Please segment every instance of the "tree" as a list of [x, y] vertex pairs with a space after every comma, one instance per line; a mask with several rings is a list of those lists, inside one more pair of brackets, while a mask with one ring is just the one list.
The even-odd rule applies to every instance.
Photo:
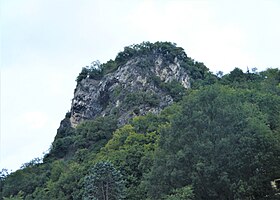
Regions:
[[24, 192], [20, 191], [16, 196], [4, 197], [3, 200], [23, 200], [24, 198]]
[[93, 168], [91, 169], [90, 174], [85, 177], [85, 186], [84, 199], [87, 200], [93, 199], [96, 200], [116, 200], [123, 199], [124, 197], [124, 182], [122, 178], [122, 176], [119, 171], [117, 171], [111, 163], [106, 161], [102, 161], [95, 164]]
[[99, 60], [95, 60], [97, 61], [93, 61], [91, 64], [90, 69], [94, 69], [101, 70], [101, 64]]
[[165, 200], [190, 200], [194, 199], [194, 197], [193, 190], [191, 186], [185, 186], [185, 187], [178, 189], [174, 190], [173, 193], [174, 194], [168, 195], [166, 196]]
[[79, 74], [77, 78], [76, 79], [77, 83], [79, 83], [88, 76], [89, 71], [88, 67], [83, 67], [81, 72]]
[[245, 101], [239, 96], [240, 90], [215, 85], [191, 93], [182, 102], [182, 109], [174, 119], [169, 127], [161, 130], [161, 137], [159, 141], [159, 147], [156, 152], [154, 165], [148, 178], [150, 184], [147, 185], [149, 196], [153, 199], [161, 199], [163, 195], [171, 193], [173, 189], [184, 187], [186, 185], [192, 185], [196, 199], [261, 199], [267, 196], [271, 197], [274, 193], [270, 185], [270, 181], [280, 176], [279, 166], [280, 160], [280, 153], [279, 142], [277, 142], [278, 133], [274, 133], [267, 125], [268, 123], [267, 116], [261, 112], [257, 104]]
[[[113, 163], [116, 168], [120, 170], [122, 174], [125, 178], [126, 190], [126, 199], [132, 200], [145, 199], [146, 194], [139, 186], [143, 177], [143, 174], [149, 170], [152, 164], [152, 158], [153, 152], [156, 147], [156, 143], [158, 136], [156, 133], [156, 126], [158, 126], [154, 115], [149, 115], [149, 117], [145, 116], [138, 117], [134, 118], [134, 124], [139, 128], [135, 128], [139, 131], [143, 131], [142, 134], [135, 132], [134, 127], [130, 125], [126, 125], [119, 129], [114, 133], [113, 137], [107, 144], [100, 152], [96, 157], [97, 160], [109, 160]], [[144, 126], [139, 127], [138, 123], [142, 123]], [[148, 128], [148, 119], [151, 122]]]

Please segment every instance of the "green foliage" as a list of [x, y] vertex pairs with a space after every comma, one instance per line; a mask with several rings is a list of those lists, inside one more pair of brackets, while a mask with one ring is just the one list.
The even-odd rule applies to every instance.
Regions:
[[143, 57], [144, 56], [148, 57], [152, 55], [156, 55], [160, 54], [164, 56], [164, 57], [168, 62], [172, 63], [176, 57], [179, 59], [187, 59], [187, 56], [184, 51], [183, 48], [178, 47], [177, 48], [175, 43], [167, 42], [157, 42], [153, 43], [147, 42], [142, 42], [144, 43], [132, 45], [124, 48], [124, 51], [120, 52], [115, 59], [117, 63], [122, 64], [135, 57], [139, 56]]
[[230, 85], [230, 86], [235, 88], [250, 89], [260, 89], [260, 84], [264, 79], [265, 78], [255, 71], [252, 74], [248, 69], [247, 73], [244, 73], [241, 69], [237, 68], [234, 69], [234, 70], [222, 77], [220, 79], [221, 84], [226, 85]]
[[115, 117], [116, 116], [105, 116], [107, 117], [102, 117], [98, 118], [93, 121], [86, 121], [80, 124], [76, 129], [76, 134], [82, 139], [86, 139], [81, 141], [81, 143], [78, 142], [80, 141], [76, 141], [74, 145], [78, 148], [80, 147], [89, 148], [95, 151], [98, 150], [107, 143], [112, 136], [113, 130], [114, 132], [117, 128], [117, 121]]
[[109, 162], [103, 161], [104, 162], [99, 162], [95, 164], [93, 168], [90, 170], [90, 174], [85, 177], [85, 190], [84, 194], [83, 199], [88, 200], [92, 199], [101, 200], [115, 200], [124, 199], [124, 182], [122, 178], [122, 176], [119, 171], [116, 170], [113, 165]]
[[276, 68], [274, 69], [270, 68], [265, 71], [260, 73], [260, 76], [265, 80], [261, 82], [261, 89], [264, 91], [269, 92], [276, 95], [280, 96], [280, 70]]
[[[170, 120], [166, 119], [172, 114], [168, 113], [168, 116], [160, 116], [150, 113], [148, 113], [148, 114], [144, 116], [139, 116], [132, 119], [131, 124], [132, 125], [134, 130], [138, 133], [145, 134], [153, 132], [157, 132], [160, 126], [166, 123]], [[173, 109], [172, 111], [174, 111]]]
[[[87, 66], [83, 68], [82, 69], [82, 70], [76, 79], [77, 83], [79, 83], [84, 79], [88, 77], [88, 78], [92, 79], [99, 80], [103, 77], [104, 73], [102, 66], [98, 60], [91, 62], [91, 66]], [[109, 64], [108, 66], [110, 66]]]
[[194, 199], [194, 197], [193, 190], [191, 186], [186, 186], [184, 187], [179, 189], [175, 189], [173, 192], [173, 194], [168, 195], [163, 199], [168, 200], [182, 200], [182, 199], [186, 200], [190, 200]]
[[273, 192], [269, 182], [280, 175], [279, 166], [280, 161], [279, 154], [280, 156], [279, 140], [274, 140], [279, 137], [279, 133], [273, 133], [267, 125], [267, 116], [260, 112], [258, 105], [244, 101], [238, 95], [239, 91], [227, 87], [213, 86], [198, 91], [194, 91], [185, 98], [182, 103], [182, 110], [174, 119], [169, 127], [162, 129], [159, 143], [159, 147], [156, 153], [155, 160], [152, 170], [148, 178], [149, 195], [154, 199], [158, 199], [172, 191], [172, 189], [180, 188], [186, 185], [193, 185], [195, 199], [258, 199], [272, 194]]
[[81, 199], [83, 191], [83, 181], [82, 179], [85, 175], [85, 170], [78, 164], [74, 162], [72, 162], [68, 164], [61, 163], [52, 169], [51, 178], [47, 183], [47, 190], [49, 191], [48, 196], [52, 199]]
[[141, 186], [141, 182], [145, 174], [149, 172], [153, 162], [153, 153], [157, 146], [158, 136], [157, 132], [163, 124], [167, 123], [167, 119], [151, 114], [146, 115], [148, 116], [141, 116], [134, 118], [131, 125], [126, 125], [115, 132], [112, 139], [109, 141], [105, 147], [101, 149], [100, 153], [97, 153], [96, 160], [108, 160], [112, 162], [121, 172], [123, 174], [126, 181], [127, 193], [127, 199], [145, 199], [146, 195], [145, 188]]
[[63, 138], [67, 136], [71, 136], [75, 134], [75, 129], [71, 126], [70, 117], [71, 114], [69, 113], [67, 113], [64, 119], [61, 121], [59, 129], [58, 128], [57, 133], [55, 139], [55, 140], [61, 138]]
[[191, 87], [194, 89], [196, 89], [203, 86], [210, 85], [215, 84], [213, 83], [217, 82], [217, 77], [210, 72], [208, 68], [204, 65], [204, 63], [193, 61], [195, 60], [190, 59], [185, 62], [181, 63], [181, 66], [187, 69], [189, 76], [190, 74], [191, 82]]
[[29, 194], [24, 198], [28, 200], [33, 199], [39, 200], [58, 199], [56, 200], [65, 199], [81, 199], [83, 192], [83, 178], [81, 178], [85, 176], [85, 170], [75, 162], [66, 163], [66, 162], [59, 160], [53, 162], [49, 169], [49, 175], [48, 179], [42, 187], [38, 186], [32, 194]]
[[146, 104], [153, 107], [156, 106], [158, 106], [160, 102], [160, 99], [158, 95], [154, 93], [150, 92], [132, 92], [134, 93], [129, 93], [126, 97], [124, 101], [127, 108], [132, 108], [130, 107], [138, 106], [144, 104]]
[[4, 197], [4, 200], [23, 200], [24, 198], [24, 193], [22, 191], [18, 191], [20, 192], [16, 195], [14, 196], [11, 195], [10, 197]]
[[87, 67], [83, 67], [82, 70], [76, 79], [77, 83], [79, 83], [84, 79], [88, 77], [88, 78], [96, 80], [100, 80], [103, 76], [103, 70], [99, 68], [90, 67], [86, 66]]
[[155, 76], [153, 79], [154, 83], [169, 94], [173, 98], [175, 102], [177, 102], [182, 99], [182, 98], [186, 93], [186, 88], [184, 88], [180, 82], [174, 80], [170, 82], [162, 82], [159, 77]]
[[89, 72], [88, 68], [83, 67], [82, 70], [76, 79], [77, 83], [81, 82], [83, 79], [87, 78]]
[[53, 158], [66, 158], [68, 157], [72, 158], [76, 151], [80, 149], [89, 149], [90, 151], [97, 152], [107, 143], [112, 136], [113, 131], [117, 130], [117, 121], [115, 116], [104, 116], [106, 117], [101, 117], [94, 119], [96, 120], [81, 122], [73, 132], [73, 128], [65, 129], [71, 132], [70, 133], [66, 131], [63, 135], [69, 135], [61, 138], [58, 138], [53, 142], [51, 150], [49, 154], [45, 160]]
[[47, 155], [47, 159], [50, 159], [50, 157], [58, 158], [62, 158], [66, 156], [70, 151], [70, 149], [75, 140], [76, 139], [72, 136], [66, 136], [68, 137], [60, 138], [57, 139], [53, 142], [49, 155]]
[[112, 60], [109, 60], [108, 62], [101, 65], [101, 69], [103, 74], [107, 74], [114, 71], [118, 68], [118, 66], [116, 62]]
[[[125, 177], [127, 187], [128, 187], [127, 191], [127, 195], [129, 199], [138, 199], [134, 197], [141, 194], [137, 191], [137, 187], [140, 183], [140, 181], [143, 175], [143, 171], [145, 167], [150, 167], [142, 164], [142, 159], [150, 150], [151, 152], [154, 145], [149, 140], [155, 140], [155, 136], [149, 135], [149, 138], [143, 135], [137, 134], [134, 132], [130, 132], [130, 134], [121, 145], [114, 150], [110, 147], [115, 146], [116, 148], [116, 144], [112, 143], [108, 143], [108, 146], [102, 151], [100, 155], [102, 159], [106, 158], [110, 160], [115, 164]], [[115, 141], [119, 143], [122, 141], [118, 140], [119, 141]], [[120, 139], [124, 139], [122, 136]]]
[[42, 186], [47, 179], [47, 175], [46, 166], [41, 164], [37, 164], [35, 165], [26, 165], [26, 168], [23, 168], [14, 172], [13, 172], [6, 177], [5, 177], [4, 181], [1, 186], [2, 196], [3, 197], [10, 197], [19, 198], [23, 197], [28, 194], [32, 194], [38, 186]]
[[272, 94], [267, 92], [265, 93], [261, 91], [257, 90], [243, 90], [238, 93], [238, 95], [243, 101], [247, 101], [249, 102], [257, 105], [263, 114], [264, 113], [267, 117], [267, 122], [271, 130], [276, 132], [280, 130], [280, 96]]
[[181, 100], [184, 95], [186, 91], [186, 90], [180, 83], [176, 81], [173, 81], [169, 83], [165, 83], [163, 86], [169, 93], [173, 98], [176, 103], [178, 101]]

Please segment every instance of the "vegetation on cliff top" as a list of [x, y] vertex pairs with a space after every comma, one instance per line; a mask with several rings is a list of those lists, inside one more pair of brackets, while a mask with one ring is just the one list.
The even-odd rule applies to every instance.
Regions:
[[164, 59], [164, 62], [169, 63], [174, 63], [176, 58], [179, 63], [181, 67], [187, 69], [189, 75], [190, 75], [192, 87], [197, 87], [203, 84], [211, 84], [215, 81], [215, 77], [203, 63], [195, 61], [189, 57], [187, 55], [182, 47], [177, 47], [175, 43], [167, 42], [158, 42], [152, 43], [148, 42], [144, 42], [140, 44], [136, 44], [125, 47], [123, 51], [119, 52], [115, 59], [102, 64], [98, 61], [93, 61], [90, 66], [83, 67], [76, 80], [79, 84], [83, 79], [88, 78], [92, 79], [99, 80], [105, 75], [114, 71], [118, 69], [118, 67], [135, 58], [142, 58], [141, 64], [140, 62], [138, 67], [148, 67], [154, 64], [155, 59], [159, 56]]

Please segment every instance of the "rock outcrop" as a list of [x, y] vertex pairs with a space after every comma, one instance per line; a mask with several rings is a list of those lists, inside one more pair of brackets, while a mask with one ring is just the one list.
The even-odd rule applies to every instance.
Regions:
[[112, 114], [117, 115], [119, 120], [119, 126], [127, 123], [129, 119], [135, 116], [147, 114], [149, 112], [158, 113], [167, 106], [173, 103], [174, 98], [165, 86], [175, 82], [186, 88], [190, 88], [190, 79], [185, 68], [181, 67], [179, 58], [175, 57], [172, 62], [166, 60], [164, 56], [160, 54], [150, 56], [148, 60], [145, 56], [135, 57], [121, 65], [114, 71], [105, 75], [100, 79], [94, 79], [87, 77], [82, 80], [78, 83], [74, 93], [74, 97], [72, 101], [70, 120], [72, 127], [74, 127], [84, 120], [89, 120], [94, 119], [99, 116], [104, 116]]

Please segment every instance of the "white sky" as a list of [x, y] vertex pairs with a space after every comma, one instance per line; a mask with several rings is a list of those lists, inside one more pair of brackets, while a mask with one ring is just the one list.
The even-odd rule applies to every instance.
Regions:
[[75, 80], [82, 67], [88, 65], [94, 60], [105, 62], [110, 59], [114, 59], [117, 54], [125, 46], [146, 41], [167, 41], [174, 42], [185, 49], [187, 55], [198, 61], [204, 62], [206, 66], [214, 72], [221, 70], [227, 73], [236, 67], [243, 69], [256, 67], [260, 70], [264, 70], [269, 67], [279, 67], [280, 38], [280, 0], [274, 0], [153, 0], [65, 0], [1, 0], [1, 126], [0, 169], [5, 168], [15, 170], [25, 163], [36, 157], [40, 157], [50, 146], [60, 122], [70, 107], [74, 89], [76, 84]]

